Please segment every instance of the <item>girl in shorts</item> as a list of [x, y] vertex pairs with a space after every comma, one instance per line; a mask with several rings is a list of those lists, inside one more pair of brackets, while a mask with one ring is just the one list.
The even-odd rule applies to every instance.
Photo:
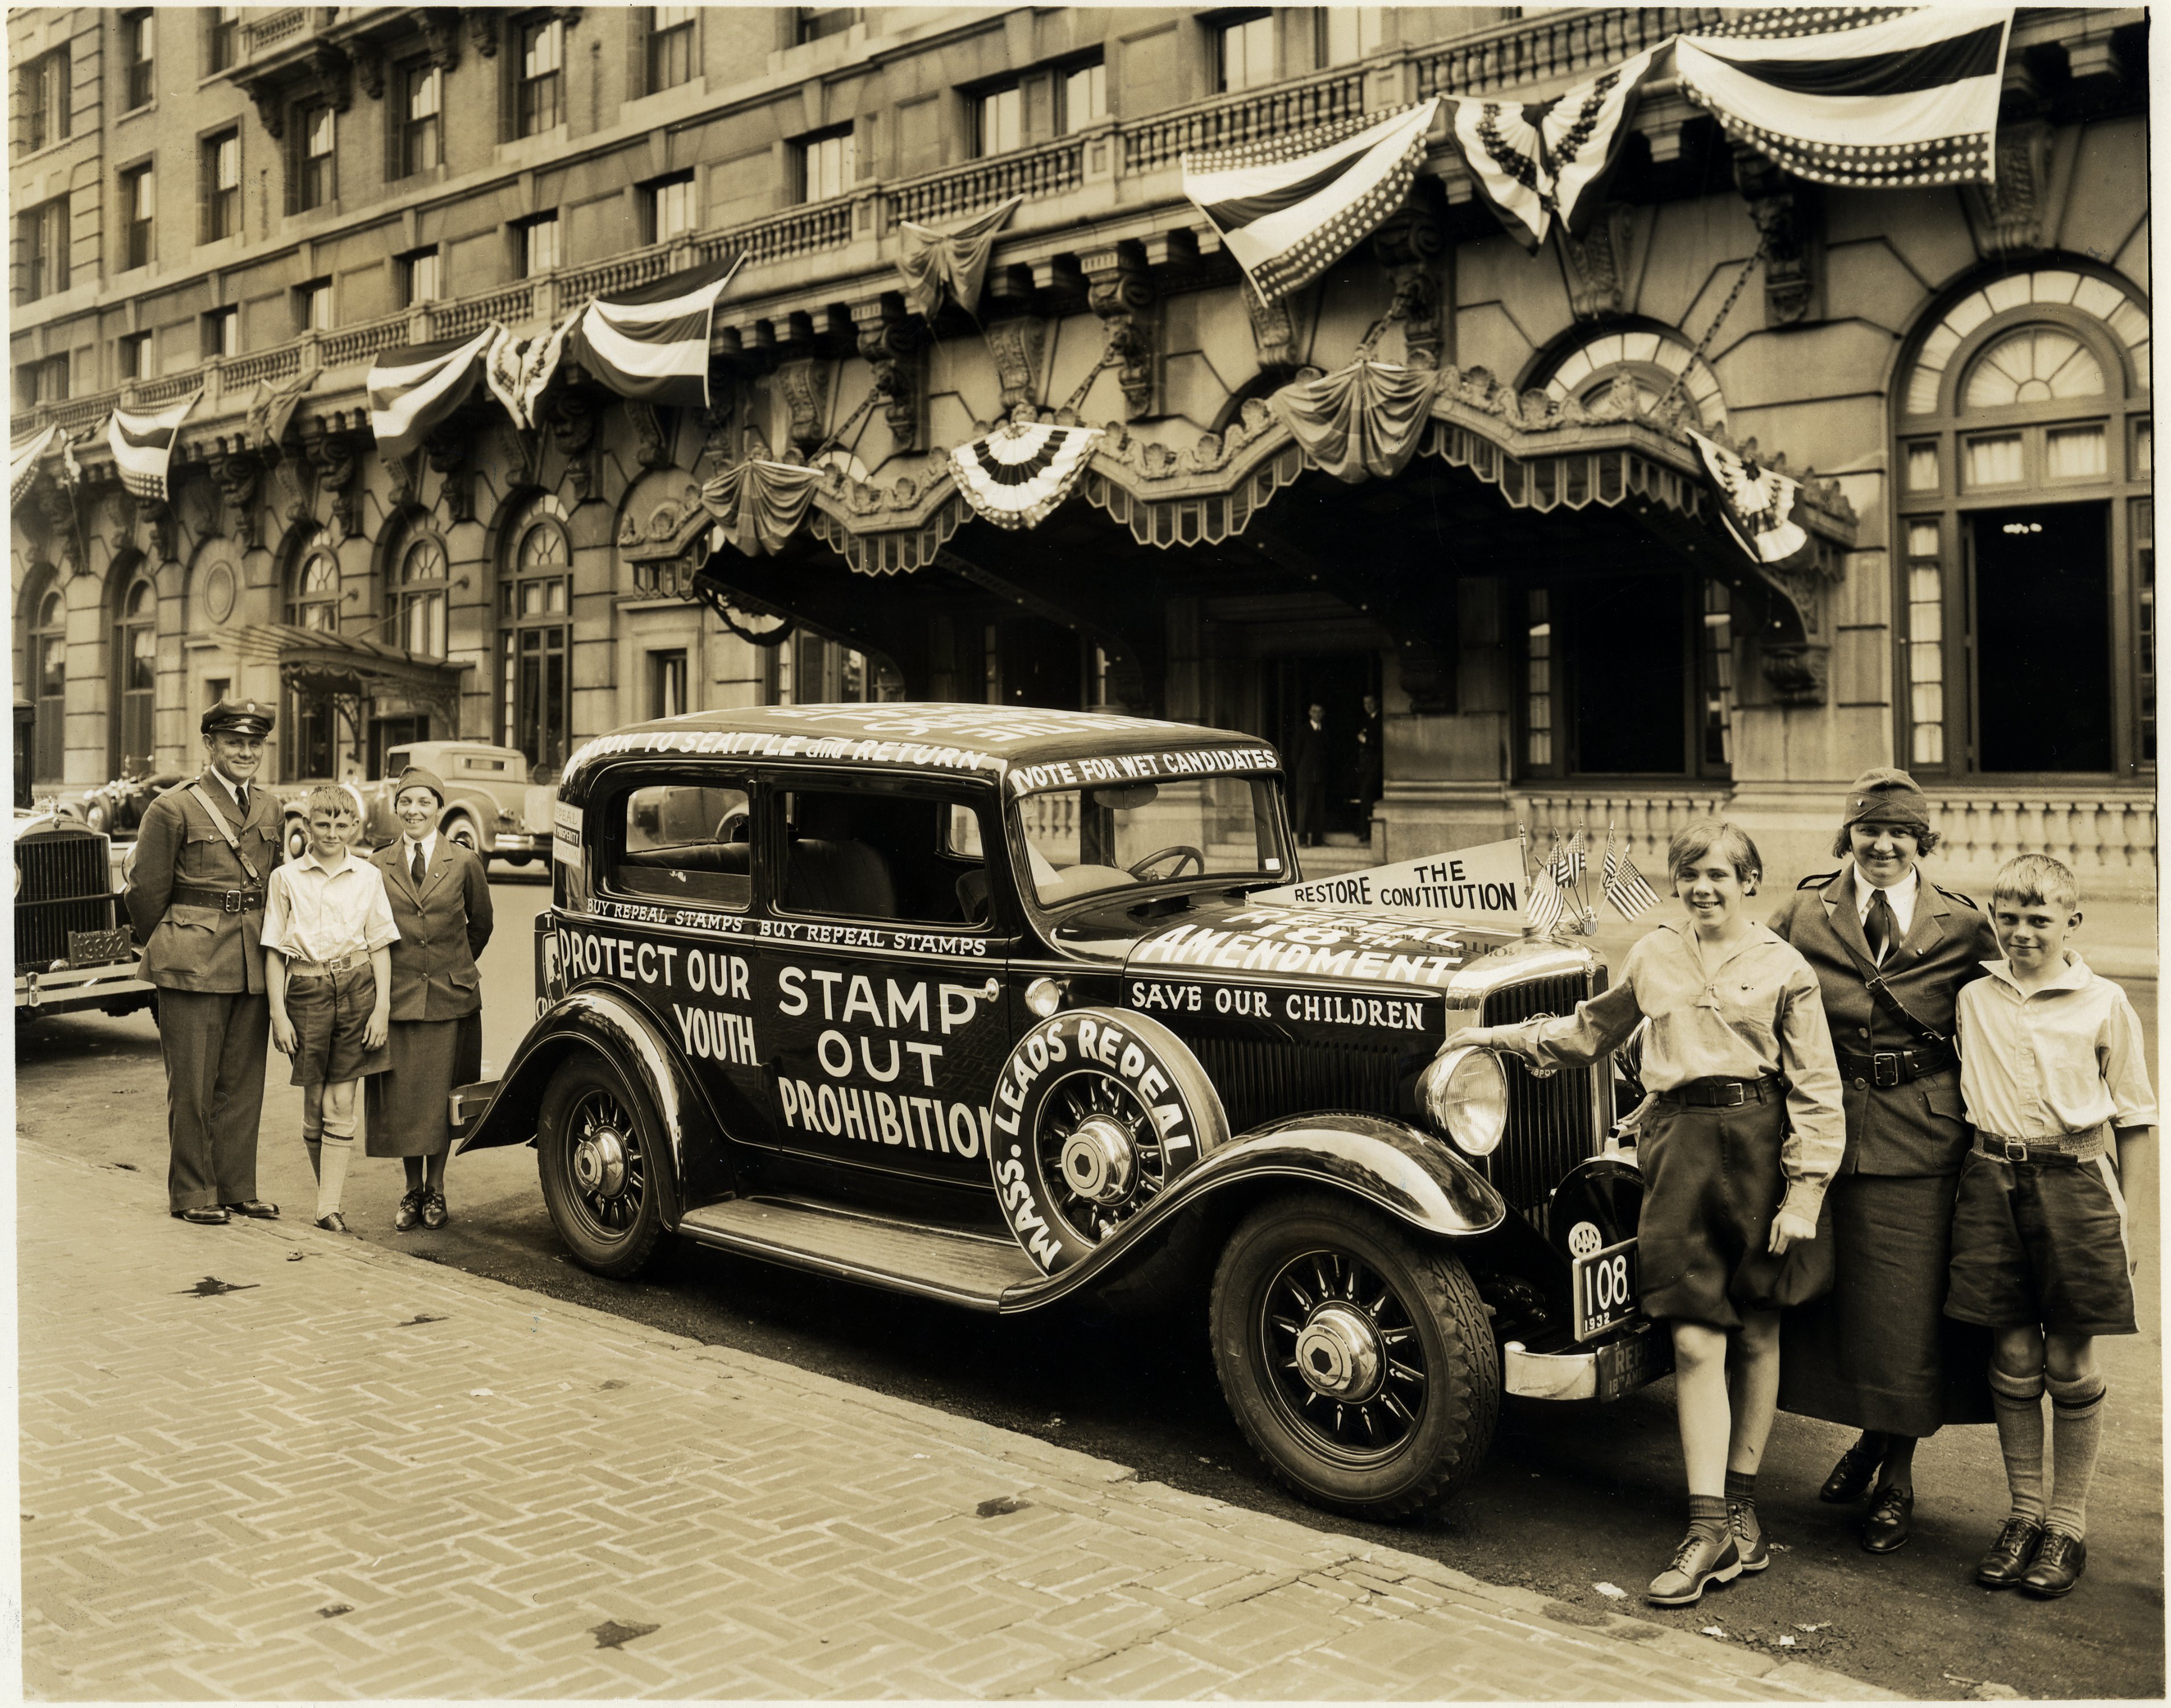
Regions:
[[1709, 819], [1676, 833], [1668, 847], [1668, 869], [1687, 917], [1655, 928], [1631, 948], [1616, 984], [1567, 1016], [1462, 1032], [1455, 1042], [1485, 1044], [1546, 1068], [1593, 1062], [1619, 1046], [1647, 1018], [1640, 1077], [1649, 1095], [1622, 1125], [1637, 1135], [1646, 1186], [1638, 1236], [1642, 1307], [1648, 1316], [1670, 1322], [1676, 1362], [1678, 1421], [1688, 1480], [1689, 1531], [1646, 1593], [1654, 1604], [1692, 1604], [1707, 1587], [1769, 1566], [1769, 1546], [1756, 1513], [1754, 1483], [1777, 1404], [1779, 1311], [1830, 1285], [1829, 1240], [1818, 1238], [1820, 1201], [1845, 1149], [1841, 1085], [1817, 978], [1800, 953], [1742, 911], [1761, 877], [1761, 857], [1746, 833]]

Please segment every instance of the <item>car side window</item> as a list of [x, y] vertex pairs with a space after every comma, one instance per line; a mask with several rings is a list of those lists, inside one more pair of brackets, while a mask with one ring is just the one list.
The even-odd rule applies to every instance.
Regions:
[[609, 820], [604, 850], [610, 887], [625, 894], [694, 902], [736, 910], [748, 906], [752, 893], [751, 800], [744, 787], [705, 781], [701, 783], [667, 782], [635, 787], [618, 798], [616, 808], [607, 809]]
[[963, 802], [876, 791], [794, 790], [783, 797], [786, 841], [779, 906], [785, 912], [978, 929], [990, 917], [989, 881], [974, 809]]

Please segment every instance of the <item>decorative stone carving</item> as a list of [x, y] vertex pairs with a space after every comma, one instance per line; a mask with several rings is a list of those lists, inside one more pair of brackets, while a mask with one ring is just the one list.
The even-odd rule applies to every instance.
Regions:
[[388, 492], [389, 507], [395, 510], [406, 508], [419, 503], [419, 456], [411, 454], [405, 456], [379, 458], [388, 477]]
[[626, 415], [635, 432], [635, 458], [642, 468], [654, 469], [668, 465], [672, 460], [670, 438], [657, 406], [648, 400], [628, 399], [624, 406]]
[[1027, 317], [989, 323], [984, 329], [984, 338], [996, 368], [1000, 388], [1003, 415], [1020, 405], [1036, 406], [1037, 376], [1045, 331], [1043, 322]]
[[823, 443], [832, 364], [820, 358], [801, 358], [780, 363], [775, 378], [789, 414], [787, 434], [791, 443], [803, 454], [810, 454]]
[[245, 551], [260, 548], [260, 515], [257, 502], [262, 465], [241, 437], [217, 438], [209, 462], [212, 481], [223, 508], [223, 530], [239, 541]]
[[1972, 184], [1965, 186], [1985, 254], [2012, 260], [2032, 255], [2043, 250], [2043, 198], [2046, 190], [2053, 144], [2050, 126], [2040, 120], [2000, 128], [1996, 139], [1996, 182], [1991, 185]]
[[1754, 150], [1738, 144], [1734, 148], [1735, 181], [1763, 238], [1766, 323], [1774, 326], [1800, 323], [1809, 317], [1816, 292], [1812, 259], [1815, 207], [1813, 188]]
[[472, 434], [465, 426], [447, 422], [426, 437], [423, 449], [430, 467], [442, 477], [438, 504], [448, 524], [464, 524], [473, 520], [472, 470], [469, 455]]
[[1620, 315], [1626, 309], [1626, 282], [1631, 272], [1631, 223], [1628, 208], [1615, 206], [1605, 208], [1582, 239], [1573, 236], [1564, 223], [1556, 223], [1557, 245], [1573, 314], [1579, 321], [1605, 320]]
[[1300, 364], [1298, 330], [1286, 296], [1266, 301], [1246, 282], [1239, 291], [1248, 314], [1258, 365], [1262, 373], [1292, 373]]
[[310, 63], [324, 97], [335, 111], [344, 115], [351, 106], [354, 64], [346, 51], [335, 45], [319, 39], [311, 48]]
[[356, 484], [360, 465], [358, 438], [348, 429], [343, 416], [336, 412], [328, 417], [314, 417], [303, 430], [303, 440], [305, 457], [316, 475], [319, 491], [329, 491], [331, 500], [331, 524], [341, 540], [360, 537], [360, 496]]
[[147, 501], [141, 508], [142, 518], [147, 530], [153, 562], [158, 564], [176, 561], [180, 555], [180, 518], [170, 502]]
[[1375, 257], [1388, 271], [1395, 287], [1387, 320], [1402, 326], [1407, 366], [1432, 370], [1440, 364], [1439, 282], [1434, 267], [1448, 249], [1445, 231], [1429, 205], [1412, 200], [1392, 215], [1375, 233], [1372, 242]]
[[430, 62], [440, 72], [448, 73], [457, 69], [460, 56], [458, 8], [425, 8], [419, 14], [418, 21], [427, 47]]
[[40, 476], [32, 490], [34, 513], [44, 531], [47, 552], [64, 579], [72, 579], [83, 565], [75, 491], [47, 475]]
[[1080, 258], [1088, 282], [1088, 307], [1102, 320], [1107, 337], [1106, 360], [1118, 368], [1118, 382], [1125, 399], [1125, 421], [1139, 420], [1154, 415], [1155, 353], [1155, 292], [1143, 256], [1123, 247]]
[[373, 100], [382, 101], [386, 86], [387, 68], [383, 56], [372, 46], [362, 45], [356, 49], [354, 56], [355, 73], [365, 94]]
[[495, 59], [499, 45], [498, 9], [493, 7], [464, 8], [469, 41], [479, 55], [486, 59]]
[[704, 464], [719, 469], [732, 459], [732, 438], [735, 411], [734, 406], [728, 403], [722, 407], [710, 407], [700, 411], [700, 420], [704, 430], [704, 442], [697, 460], [697, 470]]
[[1760, 647], [1761, 668], [1775, 696], [1782, 705], [1797, 706], [1820, 705], [1825, 703], [1830, 647], [1820, 642], [1767, 642]]
[[264, 129], [275, 142], [283, 142], [286, 132], [287, 101], [284, 89], [265, 77], [243, 82], [240, 87], [254, 105]]
[[874, 391], [881, 400], [893, 442], [898, 450], [911, 450], [918, 445], [925, 363], [920, 322], [904, 310], [900, 298], [892, 293], [874, 303], [856, 306], [854, 310], [860, 356], [869, 363]]
[[507, 481], [515, 486], [533, 486], [538, 481], [539, 438], [536, 432], [517, 427], [509, 420], [501, 416], [499, 422], [500, 438], [507, 456]]
[[597, 467], [598, 411], [591, 396], [570, 388], [558, 391], [549, 404], [548, 425], [553, 443], [566, 460], [577, 503], [593, 498], [600, 474]]

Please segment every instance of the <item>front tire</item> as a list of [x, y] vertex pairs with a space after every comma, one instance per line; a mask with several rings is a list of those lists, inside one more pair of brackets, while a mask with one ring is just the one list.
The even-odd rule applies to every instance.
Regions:
[[309, 845], [308, 832], [304, 819], [290, 816], [285, 822], [283, 836], [286, 860], [290, 862], [298, 862], [308, 850]]
[[473, 820], [464, 815], [456, 815], [445, 824], [444, 833], [448, 840], [473, 853], [480, 854], [480, 836]]
[[1461, 1260], [1369, 1207], [1340, 1196], [1309, 1194], [1273, 1200], [1248, 1216], [1223, 1250], [1209, 1308], [1214, 1356], [1225, 1395], [1241, 1428], [1278, 1480], [1308, 1502], [1354, 1517], [1381, 1522], [1433, 1506], [1468, 1482], [1485, 1458], [1496, 1428], [1501, 1394], [1498, 1352], [1479, 1294]]
[[660, 1148], [659, 1127], [646, 1099], [629, 1087], [616, 1068], [601, 1057], [582, 1051], [558, 1069], [544, 1093], [538, 1125], [539, 1175], [546, 1207], [561, 1239], [581, 1266], [612, 1279], [627, 1279], [639, 1272], [653, 1254], [662, 1231], [655, 1160]]

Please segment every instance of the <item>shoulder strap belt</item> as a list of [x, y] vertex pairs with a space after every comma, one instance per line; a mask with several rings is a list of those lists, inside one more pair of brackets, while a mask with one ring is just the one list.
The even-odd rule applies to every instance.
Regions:
[[220, 810], [210, 798], [200, 781], [190, 785], [190, 792], [200, 803], [240, 864], [249, 884], [260, 886], [264, 880], [255, 865], [242, 851], [237, 836]]
[[1836, 929], [1832, 935], [1836, 936], [1863, 972], [1864, 986], [1874, 1001], [1926, 1044], [1942, 1048], [1949, 1047], [1949, 1038], [1932, 1028], [1911, 1012], [1890, 988], [1884, 975]]

